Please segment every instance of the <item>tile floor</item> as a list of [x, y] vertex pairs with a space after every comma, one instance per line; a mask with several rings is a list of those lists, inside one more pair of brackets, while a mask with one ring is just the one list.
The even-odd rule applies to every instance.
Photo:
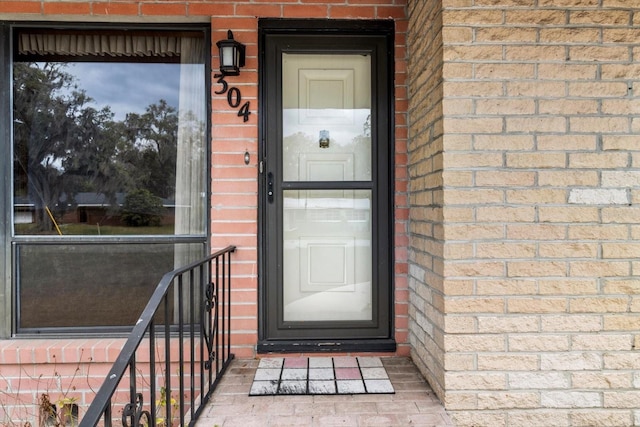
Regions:
[[383, 426], [390, 427], [418, 426], [423, 427], [450, 427], [454, 425], [447, 415], [441, 403], [411, 361], [407, 358], [386, 358], [382, 357], [381, 361], [395, 390], [394, 394], [283, 395], [248, 396], [260, 361], [241, 359], [233, 361], [195, 427], [261, 427], [294, 426], [328, 427], [332, 426], [365, 427]]
[[274, 358], [264, 358], [260, 360], [250, 391], [250, 396], [273, 395], [311, 395], [385, 393], [393, 393], [394, 389], [380, 358], [376, 357], [278, 357]]

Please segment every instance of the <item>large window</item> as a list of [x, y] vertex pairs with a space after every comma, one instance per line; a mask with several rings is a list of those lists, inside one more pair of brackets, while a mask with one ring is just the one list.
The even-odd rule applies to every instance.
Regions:
[[12, 213], [11, 230], [12, 252], [15, 332], [22, 333], [83, 328], [115, 329], [132, 325], [163, 274], [202, 256], [206, 248], [208, 131], [206, 88], [208, 39], [206, 28], [185, 27], [172, 29], [141, 27], [123, 29], [86, 27], [65, 29], [22, 26], [11, 29], [12, 134]]

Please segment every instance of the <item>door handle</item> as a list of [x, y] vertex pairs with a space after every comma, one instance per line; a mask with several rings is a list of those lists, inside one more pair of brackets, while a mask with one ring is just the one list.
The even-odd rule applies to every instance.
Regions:
[[267, 195], [268, 201], [269, 203], [273, 203], [274, 194], [273, 183], [273, 174], [274, 173], [270, 172], [267, 175]]

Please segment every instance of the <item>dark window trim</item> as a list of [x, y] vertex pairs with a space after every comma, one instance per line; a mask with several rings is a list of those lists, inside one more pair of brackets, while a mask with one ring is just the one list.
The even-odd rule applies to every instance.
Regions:
[[[7, 69], [8, 80], [0, 80], [0, 96], [6, 88], [8, 95], [0, 100], [0, 106], [5, 104], [9, 114], [1, 116], [0, 121], [7, 116], [7, 143], [13, 155], [13, 141], [11, 133], [11, 122], [13, 102], [12, 96], [11, 69], [13, 62], [13, 53], [17, 48], [13, 35], [22, 28], [35, 28], [45, 32], [49, 30], [61, 31], [65, 29], [76, 32], [89, 31], [157, 31], [177, 32], [199, 30], [203, 32], [206, 46], [211, 46], [211, 26], [205, 23], [189, 24], [96, 23], [52, 22], [30, 22], [0, 21], [8, 30], [7, 44], [12, 47], [1, 58], [7, 59], [3, 63]], [[184, 235], [177, 237], [170, 235], [121, 235], [94, 237], [96, 236], [51, 236], [13, 235], [13, 221], [8, 221], [7, 243], [16, 242], [46, 242], [50, 241], [55, 244], [64, 241], [70, 243], [76, 243], [100, 241], [135, 242], [143, 241], [158, 242], [176, 241], [176, 243], [193, 243], [205, 240], [207, 244], [207, 251], [210, 251], [210, 227], [211, 213], [209, 207], [211, 203], [210, 198], [205, 207], [205, 233], [192, 236]], [[207, 121], [206, 138], [206, 153], [209, 166], [211, 162], [211, 114], [212, 108], [210, 96], [206, 96]], [[212, 72], [211, 55], [206, 54], [205, 59], [205, 89], [210, 90], [212, 86]], [[206, 170], [206, 190], [208, 197], [211, 193], [211, 170], [207, 165]], [[13, 192], [9, 191], [5, 196], [8, 209], [13, 209]], [[13, 176], [11, 171], [7, 185], [13, 185]], [[12, 171], [12, 163], [9, 161], [5, 170]], [[77, 57], [71, 57], [75, 61]], [[2, 84], [7, 81], [8, 85]]]
[[[7, 22], [0, 22], [0, 149], [5, 152], [0, 161], [0, 170], [6, 171], [0, 175], [0, 184], [4, 190], [13, 186], [11, 174], [12, 156], [5, 153], [12, 152], [11, 122], [12, 118], [12, 92], [10, 83], [11, 79], [11, 65], [10, 56], [11, 48], [10, 27]], [[0, 224], [5, 225], [0, 228], [1, 241], [0, 256], [0, 279], [3, 283], [0, 287], [0, 339], [11, 336], [12, 320], [12, 304], [11, 253], [10, 246], [13, 227], [12, 220], [12, 196], [9, 191], [2, 191], [0, 198]]]
[[[126, 336], [131, 328], [123, 327], [52, 328], [33, 330], [17, 331], [17, 303], [18, 299], [13, 247], [18, 244], [80, 244], [103, 243], [137, 243], [141, 244], [174, 243], [203, 243], [206, 254], [211, 251], [210, 227], [211, 217], [211, 128], [211, 96], [205, 96], [207, 120], [205, 142], [207, 161], [205, 167], [205, 190], [207, 194], [207, 200], [205, 204], [205, 229], [203, 235], [138, 235], [104, 236], [97, 238], [93, 236], [42, 236], [14, 235], [13, 213], [13, 155], [12, 118], [13, 104], [12, 67], [17, 46], [14, 34], [21, 29], [37, 29], [43, 32], [54, 31], [89, 32], [93, 31], [102, 32], [136, 31], [170, 33], [202, 31], [208, 53], [211, 45], [211, 25], [207, 23], [106, 23], [35, 21], [0, 21], [0, 139], [4, 152], [12, 155], [3, 155], [0, 161], [1, 169], [7, 171], [0, 177], [0, 184], [5, 190], [0, 200], [0, 220], [3, 225], [0, 229], [3, 244], [0, 250], [0, 279], [5, 284], [0, 293], [0, 339], [12, 337], [17, 338], [27, 338], [35, 336], [50, 338], [63, 338], [95, 336]], [[207, 54], [205, 58], [205, 90], [209, 92], [212, 87], [211, 77], [212, 73], [211, 55]], [[56, 56], [55, 60], [69, 60], [78, 61], [77, 57]], [[164, 62], [171, 62], [171, 58], [162, 58]], [[21, 56], [20, 61], [28, 60]], [[156, 62], [153, 59], [145, 62]]]
[[260, 40], [263, 34], [312, 34], [316, 33], [333, 34], [358, 34], [362, 35], [367, 33], [378, 34], [386, 33], [390, 35], [394, 35], [394, 21], [391, 19], [378, 19], [374, 20], [370, 19], [313, 19], [264, 18], [259, 20], [259, 31], [261, 35]]

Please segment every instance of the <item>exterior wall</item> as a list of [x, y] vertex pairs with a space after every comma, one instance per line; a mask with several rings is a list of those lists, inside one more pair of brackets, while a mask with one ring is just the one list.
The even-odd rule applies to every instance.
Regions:
[[[640, 234], [640, 158], [638, 106], [638, 67], [632, 61], [640, 55], [640, 10], [627, 0], [409, 0], [410, 20], [405, 19], [405, 0], [285, 1], [120, 2], [0, 1], [1, 19], [133, 22], [211, 21], [213, 42], [226, 37], [226, 29], [233, 29], [236, 39], [247, 45], [247, 65], [239, 76], [226, 79], [251, 103], [252, 116], [245, 124], [227, 104], [226, 97], [213, 94], [212, 187], [212, 247], [238, 244], [234, 267], [233, 346], [237, 357], [254, 357], [257, 337], [257, 133], [257, 27], [259, 17], [316, 18], [396, 18], [396, 278], [396, 338], [400, 344], [398, 355], [409, 352], [459, 425], [516, 426], [640, 425], [640, 332], [639, 238]], [[91, 376], [103, 363], [119, 341], [105, 345], [83, 340], [6, 341], [0, 342], [3, 381], [35, 397], [43, 383], [19, 379], [42, 375], [65, 388], [48, 370], [62, 359], [70, 378], [84, 354], [92, 353]], [[252, 155], [249, 167], [242, 162], [245, 149]], [[405, 63], [405, 34], [410, 64]]]
[[[410, 23], [433, 15], [430, 25], [410, 25], [409, 40], [411, 106], [410, 147], [427, 150], [432, 144], [422, 135], [433, 127], [430, 121], [416, 119], [414, 113], [436, 84], [422, 85], [426, 79], [413, 71], [423, 47], [413, 40], [432, 40], [442, 15], [442, 49], [432, 61], [432, 74], [442, 67], [444, 122], [442, 184], [420, 187], [431, 191], [434, 200], [443, 189], [444, 213], [434, 217], [434, 227], [444, 221], [443, 235], [429, 239], [427, 232], [412, 223], [410, 269], [417, 295], [426, 295], [424, 302], [444, 288], [443, 317], [436, 325], [444, 328], [444, 339], [427, 354], [414, 353], [427, 376], [442, 382], [436, 389], [452, 417], [462, 426], [623, 426], [640, 425], [640, 347], [639, 208], [640, 171], [638, 67], [634, 62], [640, 52], [640, 10], [635, 2], [624, 0], [440, 0], [409, 2]], [[410, 330], [419, 336], [440, 330], [424, 318], [438, 319], [439, 311], [419, 300]], [[412, 180], [411, 220], [426, 214], [428, 195], [420, 199]], [[433, 372], [433, 358], [444, 353], [444, 372]], [[444, 267], [438, 273], [430, 253], [443, 253]], [[411, 176], [419, 170], [419, 163], [410, 162]], [[423, 247], [428, 242], [439, 250]]]
[[408, 166], [410, 181], [409, 190], [410, 208], [409, 273], [410, 305], [410, 339], [412, 357], [435, 391], [442, 397], [445, 389], [444, 306], [444, 237], [443, 233], [444, 203], [442, 187], [444, 138], [443, 131], [443, 113], [442, 104], [443, 96], [442, 13], [437, 1], [415, 1], [410, 3], [410, 22], [407, 45], [410, 52], [409, 69], [409, 132]]
[[[4, 341], [0, 342], [0, 425], [7, 426], [25, 427], [29, 421], [32, 426], [40, 425], [38, 404], [44, 394], [59, 410], [61, 401], [73, 402], [78, 405], [80, 418], [104, 381], [112, 366], [116, 361], [125, 340], [124, 338], [108, 338], [104, 339], [70, 339], [55, 341], [42, 339]], [[122, 410], [129, 399], [129, 376], [125, 374], [112, 401], [114, 420], [120, 422]], [[156, 347], [156, 384], [165, 384], [164, 360], [165, 346], [159, 343]], [[139, 349], [137, 360], [139, 370], [148, 372], [149, 352], [148, 343], [143, 343]], [[138, 383], [139, 390], [145, 393], [144, 402], [149, 402], [148, 377]], [[173, 385], [178, 382], [179, 365], [173, 362], [170, 374]], [[171, 345], [171, 360], [179, 360], [177, 341]]]
[[[213, 41], [226, 38], [227, 29], [233, 29], [235, 39], [246, 45], [247, 55], [246, 67], [242, 69], [240, 76], [227, 78], [229, 85], [240, 88], [244, 100], [250, 100], [252, 113], [248, 122], [242, 123], [235, 110], [229, 108], [226, 95], [213, 95], [212, 222], [212, 246], [217, 249], [232, 244], [239, 246], [234, 258], [234, 287], [232, 299], [236, 304], [231, 308], [235, 330], [232, 340], [236, 357], [254, 357], [257, 339], [258, 303], [257, 247], [258, 243], [257, 203], [258, 159], [257, 97], [258, 87], [258, 18], [394, 19], [396, 23], [396, 69], [395, 142], [396, 146], [395, 167], [395, 319], [395, 337], [398, 343], [398, 354], [409, 355], [407, 339], [408, 315], [407, 251], [408, 203], [406, 194], [408, 181], [406, 170], [407, 129], [406, 122], [407, 101], [405, 36], [407, 23], [406, 19], [405, 0], [391, 0], [379, 2], [319, 2], [311, 0], [296, 4], [273, 2], [258, 5], [235, 2], [235, 7], [221, 14], [219, 6], [210, 4], [209, 13], [216, 13], [211, 20]], [[251, 162], [247, 167], [243, 160], [245, 149], [250, 152]], [[214, 64], [218, 60], [214, 51]]]
[[[230, 86], [240, 88], [243, 102], [250, 101], [251, 114], [246, 124], [228, 104], [226, 96], [213, 94], [219, 87], [212, 77], [212, 171], [211, 242], [213, 250], [233, 244], [239, 248], [233, 256], [232, 325], [232, 350], [238, 358], [255, 357], [258, 320], [258, 224], [257, 220], [258, 192], [258, 68], [258, 19], [264, 18], [394, 19], [396, 23], [395, 158], [395, 337], [398, 343], [397, 355], [409, 355], [408, 332], [409, 293], [407, 279], [408, 212], [407, 139], [406, 111], [407, 107], [405, 34], [407, 29], [406, 0], [330, 0], [324, 1], [312, 0], [290, 1], [218, 0], [161, 2], [153, 1], [108, 1], [0, 0], [0, 20], [11, 20], [83, 22], [212, 22], [212, 64], [218, 64], [215, 41], [226, 38], [228, 28], [234, 31], [234, 38], [247, 46], [247, 61], [239, 76], [225, 78]], [[39, 340], [0, 340], [0, 423], [4, 422], [2, 410], [18, 408], [34, 414], [33, 407], [19, 402], [13, 406], [4, 390], [15, 390], [20, 383], [20, 391], [32, 404], [44, 389], [51, 391], [52, 400], [57, 399], [70, 382], [80, 383], [83, 388], [77, 397], [81, 406], [89, 402], [99, 382], [96, 378], [104, 378], [123, 340], [111, 340], [104, 350], [102, 340], [43, 339]], [[54, 365], [68, 376], [49, 375], [49, 368]], [[250, 153], [251, 162], [248, 166], [244, 164], [245, 149]], [[51, 382], [32, 381], [41, 374]], [[93, 388], [83, 387], [89, 376]], [[90, 352], [92, 359], [79, 364]]]

